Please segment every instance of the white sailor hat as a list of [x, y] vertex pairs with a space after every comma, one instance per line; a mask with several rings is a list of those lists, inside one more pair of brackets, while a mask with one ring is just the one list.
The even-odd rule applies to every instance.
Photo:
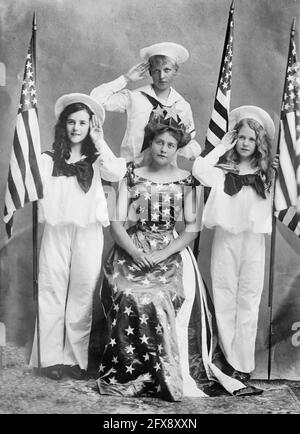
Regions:
[[269, 114], [264, 110], [259, 107], [255, 106], [241, 106], [229, 112], [229, 130], [232, 130], [237, 123], [243, 119], [249, 118], [255, 120], [261, 124], [265, 129], [270, 139], [274, 139], [275, 133], [275, 126], [273, 121]]
[[96, 100], [85, 94], [79, 93], [71, 93], [63, 95], [57, 99], [54, 109], [55, 113], [56, 119], [58, 119], [63, 110], [69, 105], [75, 103], [82, 103], [89, 107], [93, 113], [97, 116], [101, 123], [101, 126], [104, 122], [105, 116], [105, 111], [102, 105], [97, 102]]
[[175, 43], [169, 42], [165, 42], [161, 43], [158, 43], [144, 48], [140, 50], [140, 56], [144, 61], [148, 61], [151, 56], [157, 55], [161, 55], [166, 56], [174, 60], [178, 64], [185, 62], [189, 58], [189, 53], [187, 49], [181, 45]]

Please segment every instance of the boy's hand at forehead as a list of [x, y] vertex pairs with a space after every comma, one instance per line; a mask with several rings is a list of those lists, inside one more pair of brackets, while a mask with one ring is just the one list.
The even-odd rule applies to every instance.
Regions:
[[146, 73], [149, 69], [149, 62], [143, 62], [136, 65], [129, 69], [129, 71], [124, 75], [127, 81], [130, 82], [134, 82], [144, 78]]

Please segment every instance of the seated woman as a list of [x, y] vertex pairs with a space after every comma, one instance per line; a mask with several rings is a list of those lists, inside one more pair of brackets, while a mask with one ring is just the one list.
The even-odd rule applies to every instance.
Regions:
[[[107, 344], [101, 361], [97, 383], [101, 394], [111, 394], [131, 396], [150, 395], [173, 401], [180, 400], [184, 393], [183, 378], [192, 381], [188, 373], [182, 371], [182, 360], [178, 343], [176, 317], [185, 299], [185, 291], [183, 281], [183, 261], [180, 253], [195, 239], [199, 230], [195, 209], [195, 187], [197, 183], [188, 171], [182, 170], [171, 164], [178, 148], [183, 147], [190, 139], [184, 127], [174, 123], [172, 118], [166, 119], [161, 117], [151, 120], [145, 130], [145, 142], [150, 147], [151, 161], [147, 166], [135, 169], [133, 165], [129, 164], [127, 174], [120, 187], [118, 202], [115, 215], [111, 225], [111, 232], [116, 244], [108, 256], [104, 270], [104, 279], [101, 294], [102, 303], [107, 316], [109, 330]], [[185, 227], [178, 237], [174, 231], [175, 223], [180, 220], [185, 221]], [[126, 231], [124, 225], [126, 219], [135, 223]], [[206, 396], [196, 386], [197, 396]]]

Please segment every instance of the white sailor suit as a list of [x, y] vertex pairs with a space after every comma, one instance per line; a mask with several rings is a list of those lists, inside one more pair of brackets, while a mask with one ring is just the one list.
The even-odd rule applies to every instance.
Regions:
[[221, 143], [205, 157], [198, 157], [194, 164], [192, 173], [203, 185], [212, 187], [203, 212], [203, 224], [209, 228], [215, 228], [215, 234], [212, 249], [211, 270], [214, 304], [217, 322], [220, 344], [227, 360], [232, 367], [239, 371], [247, 373], [251, 372], [255, 366], [255, 345], [259, 307], [264, 281], [265, 251], [265, 234], [271, 233], [271, 195], [265, 190], [265, 198], [259, 196], [252, 186], [246, 184], [234, 195], [227, 194], [224, 190], [226, 174], [224, 170], [214, 166], [218, 160], [227, 150]]
[[[105, 141], [101, 139], [100, 154], [91, 164], [92, 176], [88, 191], [84, 191], [83, 187], [77, 176], [64, 176], [60, 172], [57, 176], [53, 176], [55, 164], [50, 152], [41, 155], [41, 173], [44, 191], [44, 198], [39, 201], [39, 220], [45, 223], [40, 252], [39, 265], [39, 306], [41, 362], [42, 368], [58, 364], [71, 365], [79, 365], [81, 369], [86, 369], [88, 361], [88, 347], [92, 316], [92, 306], [94, 289], [100, 273], [103, 244], [103, 238], [102, 227], [109, 225], [109, 219], [106, 199], [100, 178], [110, 181], [118, 181], [123, 178], [126, 171], [126, 161], [122, 158], [117, 158], [109, 148]], [[38, 367], [36, 333], [35, 334], [30, 365]], [[81, 160], [72, 166], [80, 165], [86, 161], [84, 155]]]

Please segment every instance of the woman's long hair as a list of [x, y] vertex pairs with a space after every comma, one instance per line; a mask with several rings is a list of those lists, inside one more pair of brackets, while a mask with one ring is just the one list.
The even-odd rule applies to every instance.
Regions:
[[[272, 181], [273, 171], [271, 166], [272, 162], [271, 147], [271, 141], [266, 131], [259, 122], [253, 119], [245, 118], [240, 121], [235, 125], [233, 129], [239, 132], [243, 126], [248, 126], [255, 132], [256, 140], [256, 146], [254, 154], [252, 155], [250, 163], [253, 168], [258, 168], [261, 174], [264, 181], [267, 186]], [[225, 154], [225, 159], [230, 165], [230, 163], [234, 165], [240, 162], [240, 157], [236, 151], [235, 147]]]
[[[61, 113], [57, 122], [55, 126], [54, 141], [52, 147], [54, 151], [54, 156], [59, 159], [69, 160], [71, 152], [71, 148], [70, 143], [67, 137], [66, 126], [67, 120], [69, 115], [82, 110], [86, 110], [89, 115], [90, 120], [93, 114], [90, 108], [83, 103], [73, 103], [65, 107], [65, 108]], [[89, 158], [93, 158], [97, 150], [89, 134], [89, 132], [82, 143], [81, 154], [86, 156]]]

